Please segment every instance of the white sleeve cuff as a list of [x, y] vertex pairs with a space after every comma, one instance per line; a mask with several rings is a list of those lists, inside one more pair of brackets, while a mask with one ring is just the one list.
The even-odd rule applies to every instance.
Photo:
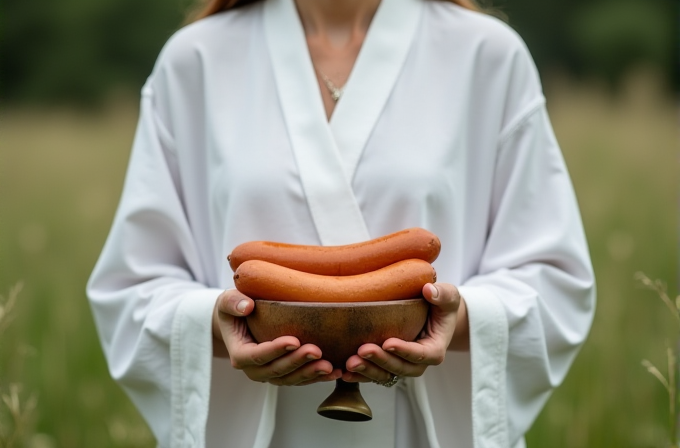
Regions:
[[205, 446], [205, 431], [208, 415], [211, 379], [211, 367], [213, 351], [212, 344], [212, 317], [215, 303], [222, 290], [216, 289], [204, 289], [187, 293], [181, 300], [173, 320], [171, 344], [171, 376], [172, 380], [171, 399], [171, 432], [170, 448], [200, 448]]
[[472, 369], [472, 415], [474, 448], [505, 448], [509, 446], [506, 395], [506, 368], [509, 332], [507, 319], [503, 305], [497, 296], [484, 287], [472, 286], [460, 286], [459, 291], [466, 303], [470, 332], [470, 350]]

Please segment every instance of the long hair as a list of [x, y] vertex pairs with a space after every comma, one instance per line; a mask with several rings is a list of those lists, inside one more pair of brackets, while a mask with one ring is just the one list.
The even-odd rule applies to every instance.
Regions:
[[[259, 0], [204, 0], [197, 5], [196, 9], [189, 14], [187, 21], [189, 23], [204, 18], [222, 11], [239, 7]], [[498, 11], [479, 4], [478, 0], [447, 0], [471, 10], [487, 13], [504, 19], [504, 15]]]

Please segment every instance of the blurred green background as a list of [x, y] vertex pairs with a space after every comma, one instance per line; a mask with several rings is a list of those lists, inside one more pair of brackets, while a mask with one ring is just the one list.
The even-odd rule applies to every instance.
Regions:
[[[108, 375], [83, 288], [103, 244], [117, 204], [136, 121], [139, 90], [165, 40], [180, 25], [191, 3], [187, 0], [61, 0], [3, 0], [0, 21], [0, 261], [0, 292], [6, 299], [11, 286], [23, 280], [10, 325], [0, 332], [0, 394], [9, 396], [13, 384], [22, 407], [35, 397], [37, 405], [28, 415], [20, 438], [0, 444], [38, 448], [61, 447], [153, 447], [153, 439], [134, 408]], [[663, 368], [666, 358], [665, 344], [677, 342], [677, 327], [656, 295], [641, 288], [632, 277], [637, 270], [666, 281], [673, 296], [677, 293], [678, 269], [679, 90], [678, 49], [680, 8], [677, 0], [507, 0], [495, 3], [525, 39], [539, 66], [553, 123], [564, 152], [580, 202], [598, 281], [598, 309], [592, 331], [564, 384], [553, 396], [528, 435], [529, 447], [667, 447], [668, 402], [663, 387], [640, 365], [643, 357]], [[0, 400], [0, 437], [16, 426], [7, 404]]]

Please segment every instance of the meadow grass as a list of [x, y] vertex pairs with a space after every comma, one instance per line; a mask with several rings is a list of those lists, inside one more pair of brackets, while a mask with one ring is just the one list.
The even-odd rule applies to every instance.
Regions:
[[611, 97], [604, 88], [593, 85], [573, 85], [568, 82], [547, 83], [548, 104], [555, 129], [571, 173], [581, 208], [598, 284], [598, 306], [591, 333], [564, 384], [552, 397], [528, 436], [529, 445], [573, 448], [594, 447], [667, 447], [667, 399], [665, 390], [640, 365], [645, 357], [658, 365], [666, 365], [666, 340], [675, 337], [675, 323], [667, 311], [649, 291], [643, 289], [634, 278], [635, 271], [643, 271], [651, 277], [665, 279], [674, 289], [678, 278], [678, 158], [680, 154], [678, 134], [678, 104], [675, 97], [665, 93], [651, 72], [641, 71], [631, 74], [619, 97]]
[[[37, 403], [37, 397], [34, 393], [30, 393], [27, 398], [21, 382], [12, 382], [8, 383], [4, 381], [3, 375], [0, 375], [0, 448], [12, 448], [23, 445], [32, 434], [33, 413]], [[14, 311], [18, 295], [23, 285], [19, 283], [9, 290], [8, 296], [0, 295], [0, 341], [7, 341], [2, 337], [14, 317]], [[21, 353], [15, 352], [15, 356], [21, 356]]]
[[[84, 291], [86, 281], [103, 244], [118, 200], [138, 111], [132, 102], [125, 102], [100, 113], [64, 111], [3, 111], [0, 117], [0, 134], [2, 141], [0, 164], [0, 189], [2, 193], [0, 213], [0, 285], [10, 285], [22, 279], [24, 287], [16, 307], [16, 319], [4, 334], [0, 359], [1, 373], [7, 376], [6, 381], [21, 381], [27, 389], [38, 391], [37, 422], [38, 444], [44, 447], [154, 447], [152, 436], [121, 390], [110, 381]], [[24, 347], [21, 358], [7, 353], [14, 344]]]
[[[636, 283], [633, 273], [643, 271], [653, 278], [665, 279], [673, 287], [677, 281], [678, 175], [678, 103], [659, 88], [654, 76], [634, 75], [618, 97], [596, 85], [578, 84], [556, 77], [546, 84], [549, 111], [579, 198], [598, 281], [598, 306], [593, 329], [563, 386], [557, 390], [527, 436], [530, 447], [666, 447], [667, 396], [664, 388], [640, 366], [642, 358], [665, 366], [665, 344], [675, 325], [662, 305]], [[155, 447], [151, 434], [122, 391], [110, 380], [83, 289], [108, 231], [119, 196], [137, 116], [136, 102], [122, 101], [99, 112], [52, 110], [3, 110], [0, 114], [0, 293], [22, 280], [25, 285], [16, 305], [16, 317], [0, 340], [0, 385], [20, 381], [27, 391], [36, 391], [35, 433], [29, 444], [35, 447]]]

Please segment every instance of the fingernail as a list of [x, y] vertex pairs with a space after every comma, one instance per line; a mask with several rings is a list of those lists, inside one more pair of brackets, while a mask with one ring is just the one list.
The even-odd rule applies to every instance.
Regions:
[[328, 375], [330, 372], [322, 370], [317, 370], [315, 373], [320, 376], [323, 375]]
[[388, 352], [394, 352], [395, 350], [395, 348], [389, 348], [385, 350]]
[[295, 346], [290, 345], [285, 347], [285, 350], [289, 351], [293, 351], [297, 349], [297, 347]]
[[242, 313], [246, 308], [248, 304], [248, 301], [246, 300], [241, 300], [237, 305], [236, 310]]
[[366, 367], [363, 365], [359, 365], [352, 369], [353, 372], [360, 372], [364, 371]]
[[430, 287], [431, 295], [433, 299], [437, 299], [439, 294], [439, 292], [437, 288], [434, 285], [430, 284]]
[[373, 355], [369, 353], [370, 354], [366, 354], [365, 356], [362, 357], [365, 359], [370, 359], [374, 356]]
[[320, 359], [316, 356], [311, 354], [308, 354], [306, 357], [306, 359], [311, 360], [315, 360]]

